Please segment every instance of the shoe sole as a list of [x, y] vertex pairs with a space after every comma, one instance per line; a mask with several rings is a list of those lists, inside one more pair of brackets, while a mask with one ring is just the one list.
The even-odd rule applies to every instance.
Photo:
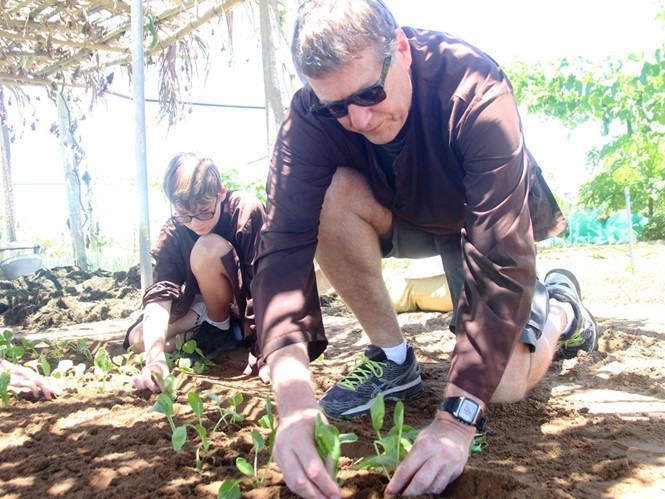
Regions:
[[550, 274], [556, 273], [561, 274], [568, 278], [574, 286], [581, 303], [581, 298], [582, 298], [580, 286], [578, 281], [576, 277], [573, 273], [566, 269], [556, 268], [558, 269], [553, 269], [548, 272], [545, 277], [543, 282], [546, 282]]
[[[384, 400], [403, 400], [414, 397], [424, 391], [424, 384], [420, 375], [418, 378], [409, 383], [405, 386], [396, 387], [383, 392]], [[332, 416], [326, 413], [327, 416], [333, 419], [351, 419], [369, 413], [371, 407], [378, 396], [373, 398], [370, 401], [360, 406], [355, 407], [346, 411], [338, 416]]]

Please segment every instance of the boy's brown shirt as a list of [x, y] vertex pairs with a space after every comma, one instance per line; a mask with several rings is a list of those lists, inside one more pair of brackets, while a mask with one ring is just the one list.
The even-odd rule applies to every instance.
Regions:
[[[229, 191], [220, 208], [220, 218], [212, 232], [221, 236], [233, 245], [233, 250], [221, 259], [228, 275], [232, 277], [235, 301], [231, 306], [231, 313], [238, 319], [243, 320], [245, 336], [256, 330], [252, 302], [251, 283], [254, 276], [253, 264], [258, 250], [258, 242], [265, 215], [264, 206], [253, 197], [240, 191]], [[198, 236], [188, 228], [169, 219], [163, 226], [158, 240], [151, 254], [155, 259], [154, 274], [154, 284], [146, 290], [143, 299], [143, 306], [151, 302], [165, 300], [174, 300], [171, 315], [171, 321], [183, 316], [189, 309], [199, 288], [191, 269], [190, 254]]]

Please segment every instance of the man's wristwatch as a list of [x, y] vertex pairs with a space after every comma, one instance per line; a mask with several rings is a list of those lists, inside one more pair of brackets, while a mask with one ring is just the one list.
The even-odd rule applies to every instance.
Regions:
[[473, 426], [480, 432], [484, 431], [487, 424], [487, 420], [484, 416], [482, 411], [478, 403], [470, 398], [462, 397], [447, 397], [441, 405], [440, 409], [453, 415], [458, 420], [468, 425]]

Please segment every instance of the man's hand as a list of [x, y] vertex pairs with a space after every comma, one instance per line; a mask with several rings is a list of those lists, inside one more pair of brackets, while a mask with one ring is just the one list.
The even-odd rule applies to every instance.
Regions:
[[146, 389], [155, 392], [163, 390], [163, 379], [170, 374], [164, 353], [162, 353], [154, 359], [147, 359], [146, 364], [139, 375], [136, 375], [133, 379], [134, 386], [138, 389]]
[[341, 498], [341, 492], [338, 486], [332, 478], [330, 472], [321, 460], [314, 443], [314, 431], [316, 416], [319, 412], [318, 409], [309, 409], [301, 412], [295, 413], [280, 421], [275, 440], [274, 453], [274, 459], [282, 471], [286, 483], [290, 490], [301, 497], [321, 499], [330, 498]]
[[406, 458], [397, 469], [385, 492], [388, 496], [407, 495], [439, 494], [445, 489], [447, 485], [458, 477], [462, 472], [469, 456], [469, 450], [475, 431], [473, 427], [460, 422], [447, 412], [437, 411], [434, 421], [421, 432]]
[[271, 380], [270, 375], [270, 370], [269, 366], [265, 363], [259, 367], [258, 359], [250, 352], [248, 355], [248, 362], [243, 372], [244, 375], [249, 376], [255, 375], [259, 377], [261, 381], [265, 384], [270, 384]]
[[18, 365], [13, 364], [7, 361], [3, 361], [0, 365], [0, 370], [7, 369], [10, 374], [9, 389], [18, 392], [31, 392], [36, 399], [42, 396], [49, 400], [61, 394], [60, 388], [54, 385], [51, 379], [43, 377], [31, 369]]

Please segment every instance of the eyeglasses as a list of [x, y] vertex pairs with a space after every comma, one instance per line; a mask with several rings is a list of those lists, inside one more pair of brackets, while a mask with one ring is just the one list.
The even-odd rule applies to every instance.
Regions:
[[348, 114], [348, 106], [352, 104], [360, 106], [366, 107], [378, 104], [386, 99], [387, 95], [383, 86], [393, 57], [389, 55], [384, 58], [380, 79], [372, 85], [356, 92], [345, 99], [331, 102], [327, 104], [320, 104], [311, 106], [309, 112], [322, 117], [334, 119], [342, 118]]
[[213, 218], [215, 215], [217, 207], [218, 197], [216, 197], [214, 207], [212, 211], [205, 211], [192, 215], [181, 215], [172, 213], [171, 217], [175, 222], [183, 224], [189, 223], [195, 218], [200, 221], [207, 221]]

